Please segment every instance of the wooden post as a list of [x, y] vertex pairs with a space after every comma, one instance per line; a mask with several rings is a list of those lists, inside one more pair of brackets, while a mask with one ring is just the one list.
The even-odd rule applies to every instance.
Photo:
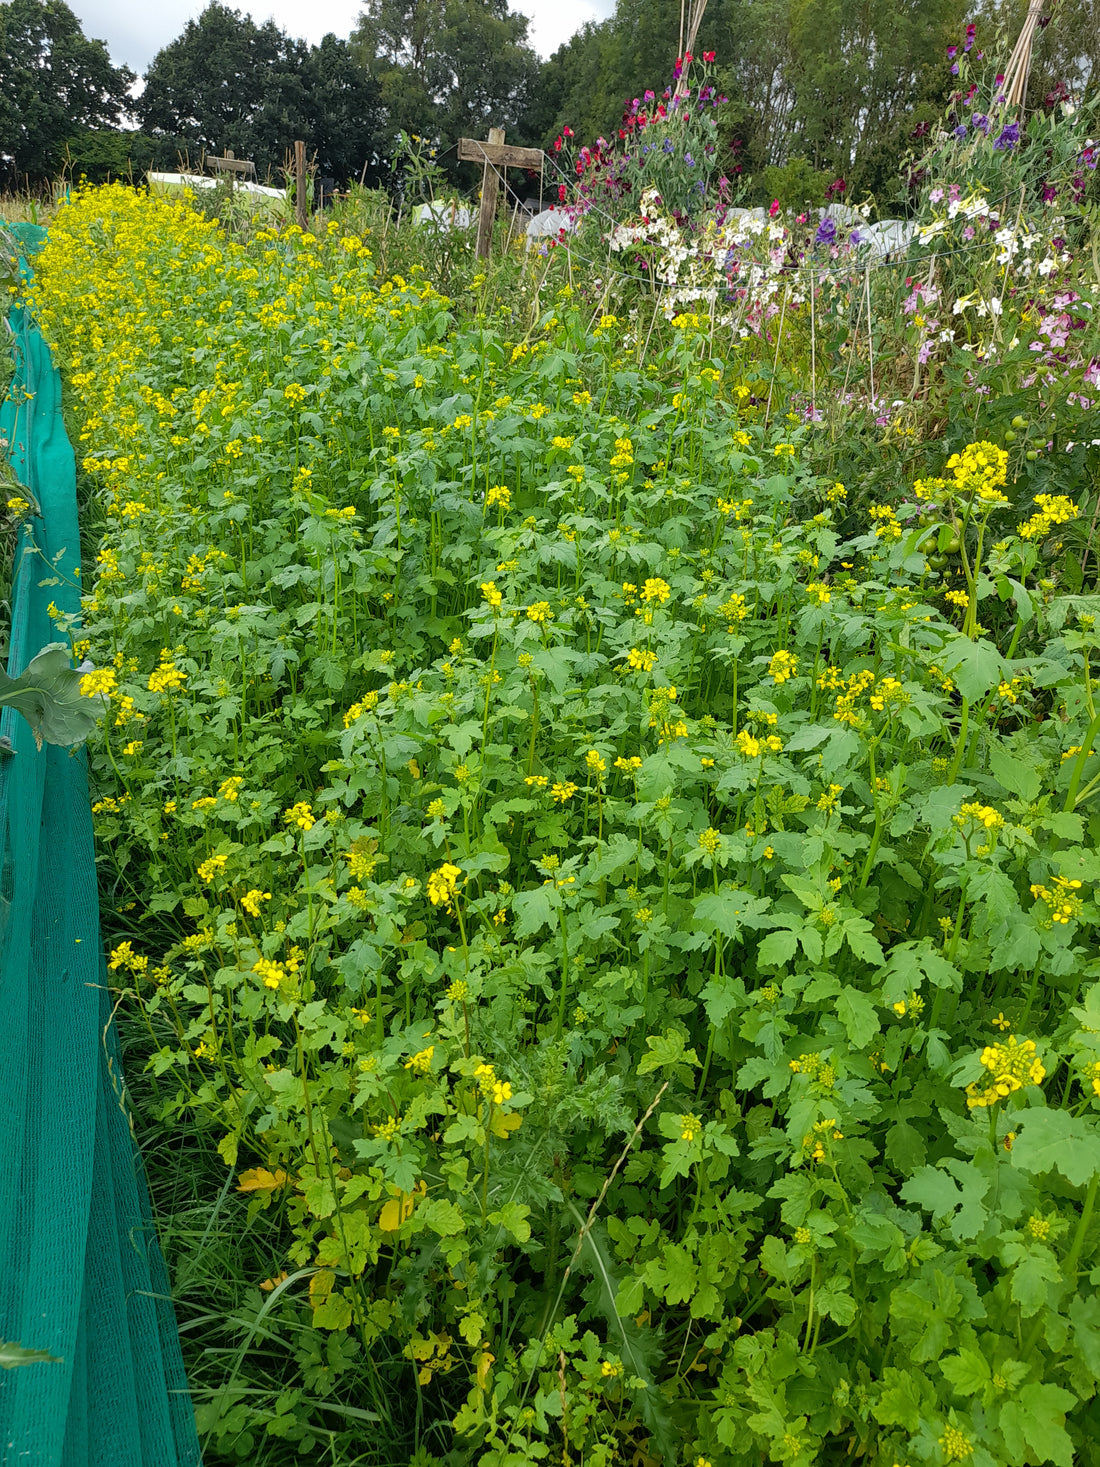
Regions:
[[492, 230], [498, 199], [500, 170], [507, 167], [537, 168], [542, 176], [543, 158], [541, 150], [504, 145], [505, 131], [501, 128], [490, 128], [487, 142], [460, 137], [458, 144], [458, 156], [461, 161], [483, 162], [483, 170], [477, 241], [477, 253], [480, 258], [488, 258], [491, 250]]
[[309, 214], [306, 202], [306, 185], [307, 177], [305, 143], [303, 140], [296, 140], [294, 145], [295, 171], [296, 219], [303, 232], [307, 231], [309, 226]]
[[[235, 172], [231, 167], [228, 171], [229, 191], [231, 199], [235, 191]], [[233, 149], [226, 149], [224, 157], [227, 161], [232, 162], [235, 157]]]
[[[483, 168], [476, 251], [479, 258], [486, 259], [490, 258], [493, 226], [497, 207], [499, 187], [499, 173], [495, 164], [487, 155]], [[490, 128], [488, 140], [490, 147], [504, 145], [505, 133], [504, 128]]]

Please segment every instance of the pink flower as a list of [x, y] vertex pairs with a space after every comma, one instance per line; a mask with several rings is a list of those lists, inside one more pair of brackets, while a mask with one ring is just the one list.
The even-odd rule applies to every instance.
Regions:
[[769, 217], [774, 218], [779, 214], [781, 206], [778, 199], [774, 199], [769, 209]]

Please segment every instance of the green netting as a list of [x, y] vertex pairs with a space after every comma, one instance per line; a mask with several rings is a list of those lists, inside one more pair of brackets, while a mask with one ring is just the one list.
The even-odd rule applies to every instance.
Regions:
[[[0, 1463], [5, 1467], [193, 1467], [200, 1459], [165, 1271], [153, 1231], [141, 1163], [129, 1128], [102, 956], [86, 764], [82, 753], [48, 745], [37, 751], [29, 726], [8, 707], [0, 716], [0, 733], [10, 737], [13, 754], [0, 753], [0, 1339], [47, 1352], [58, 1361], [0, 1371]], [[74, 460], [61, 417], [60, 383], [46, 344], [18, 307], [11, 315], [21, 384], [32, 398], [4, 403], [0, 423], [16, 473], [41, 505], [41, 517], [23, 531], [16, 552], [9, 671], [14, 676], [55, 635], [46, 608], [52, 599], [63, 612], [79, 611], [79, 545]], [[18, 230], [25, 254], [37, 247], [44, 231]]]

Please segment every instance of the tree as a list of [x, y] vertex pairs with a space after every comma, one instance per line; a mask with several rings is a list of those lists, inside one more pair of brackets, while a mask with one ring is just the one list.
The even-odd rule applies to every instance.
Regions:
[[[966, 20], [962, 0], [791, 0], [790, 28], [798, 118], [798, 150], [818, 167], [851, 179], [868, 171], [868, 155], [886, 150], [886, 168], [893, 171], [912, 125], [910, 118], [915, 106], [932, 95], [939, 102], [946, 101], [947, 45], [958, 39]], [[859, 178], [863, 188], [871, 180]]]
[[489, 125], [505, 126], [517, 143], [525, 138], [522, 126], [528, 95], [538, 73], [538, 62], [527, 41], [528, 20], [510, 10], [507, 0], [370, 0], [351, 39], [354, 54], [378, 81], [390, 131], [395, 134], [399, 129], [434, 136], [443, 149], [463, 135], [482, 135]]
[[270, 20], [258, 28], [250, 17], [213, 2], [177, 38], [155, 56], [145, 76], [145, 88], [136, 107], [146, 131], [174, 139], [179, 147], [198, 153], [234, 151], [238, 157], [254, 160], [261, 176], [280, 168], [295, 139], [308, 137], [309, 114], [307, 69], [310, 49], [304, 42], [292, 40]]
[[136, 76], [126, 68], [112, 65], [105, 42], [86, 38], [77, 17], [63, 0], [13, 0], [0, 6], [0, 157], [16, 175], [40, 181], [57, 173], [64, 162], [67, 139], [83, 129], [117, 126], [128, 101], [128, 92]]
[[[844, 175], [855, 193], [887, 185], [895, 173], [916, 116], [936, 115], [945, 103], [949, 79], [944, 57], [947, 43], [960, 39], [965, 17], [962, 0], [709, 0], [695, 44], [695, 53], [716, 52], [718, 89], [726, 96], [721, 146], [724, 172], [763, 175], [763, 170], [803, 159], [815, 174]], [[615, 15], [563, 46], [543, 67], [530, 116], [531, 128], [545, 145], [569, 123], [582, 141], [591, 142], [599, 133], [614, 139], [624, 106], [648, 89], [660, 94], [670, 82], [680, 33], [678, 8], [660, 0], [620, 0]]]
[[306, 141], [321, 173], [342, 182], [358, 176], [365, 161], [371, 178], [376, 177], [381, 111], [378, 84], [354, 59], [348, 43], [330, 34], [315, 48], [289, 36], [270, 21], [258, 27], [250, 17], [219, 3], [213, 3], [151, 62], [138, 108], [145, 129], [193, 155], [193, 162], [206, 151], [221, 154], [231, 148], [236, 156], [254, 161], [261, 176], [276, 173], [299, 138]]
[[383, 114], [379, 84], [355, 59], [348, 42], [329, 33], [310, 51], [307, 72], [309, 130], [307, 134], [310, 150], [315, 153], [319, 174], [344, 182], [362, 177], [373, 186], [380, 181], [384, 161]]

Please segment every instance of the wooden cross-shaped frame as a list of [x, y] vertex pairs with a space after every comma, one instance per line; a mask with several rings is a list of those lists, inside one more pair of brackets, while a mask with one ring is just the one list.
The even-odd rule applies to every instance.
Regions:
[[232, 150], [227, 149], [224, 156], [207, 155], [206, 161], [216, 173], [227, 173], [231, 192], [233, 188], [235, 175], [256, 178], [256, 167], [254, 161], [236, 159]]
[[501, 128], [490, 128], [487, 142], [461, 137], [458, 143], [458, 156], [461, 161], [483, 162], [483, 170], [477, 241], [477, 256], [487, 259], [490, 254], [493, 222], [496, 214], [501, 169], [511, 167], [537, 169], [541, 175], [544, 161], [542, 150], [504, 145], [505, 130]]

